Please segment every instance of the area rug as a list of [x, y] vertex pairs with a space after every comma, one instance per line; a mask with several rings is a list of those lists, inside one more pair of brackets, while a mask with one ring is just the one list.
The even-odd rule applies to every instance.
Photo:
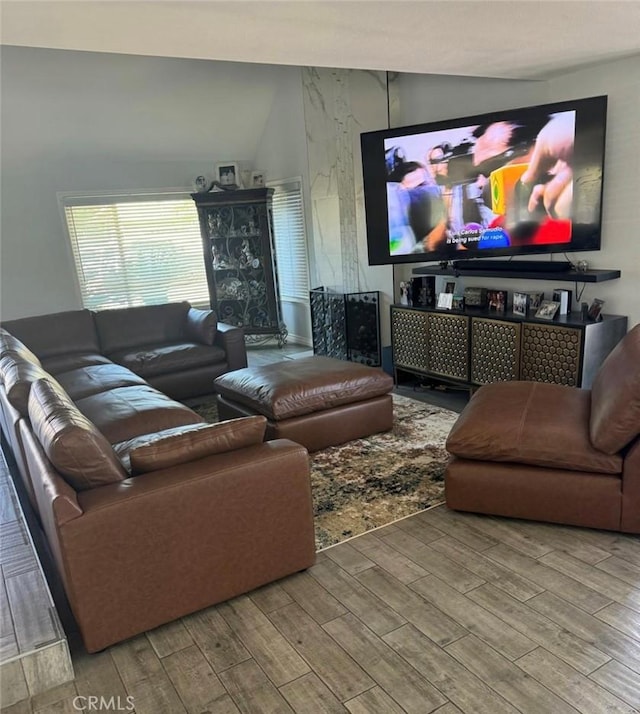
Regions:
[[[316, 546], [321, 549], [443, 502], [444, 471], [448, 458], [444, 445], [446, 438], [458, 415], [454, 412], [394, 394], [394, 418], [392, 430], [319, 451], [310, 456], [311, 478], [315, 517]], [[218, 420], [214, 403], [191, 406], [209, 422]]]

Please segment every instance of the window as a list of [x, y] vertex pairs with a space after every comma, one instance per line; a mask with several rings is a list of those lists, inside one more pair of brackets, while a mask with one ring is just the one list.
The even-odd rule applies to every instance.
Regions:
[[209, 306], [208, 291], [197, 211], [193, 199], [174, 193], [158, 196], [65, 196], [62, 200], [84, 306], [90, 309], [98, 309], [155, 304], [186, 300], [197, 306]]
[[275, 190], [272, 201], [275, 247], [280, 295], [282, 300], [298, 302], [309, 302], [309, 281], [308, 260], [301, 180], [298, 178], [268, 183]]

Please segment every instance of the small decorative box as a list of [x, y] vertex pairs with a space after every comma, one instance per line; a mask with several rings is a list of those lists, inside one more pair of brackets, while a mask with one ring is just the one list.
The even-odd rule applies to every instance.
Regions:
[[484, 308], [487, 304], [487, 288], [472, 287], [464, 289], [464, 303], [466, 307]]

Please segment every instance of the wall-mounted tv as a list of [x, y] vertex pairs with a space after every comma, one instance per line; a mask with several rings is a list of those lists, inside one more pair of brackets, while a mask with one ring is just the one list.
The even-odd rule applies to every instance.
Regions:
[[602, 96], [485, 114], [450, 120], [363, 133], [361, 139], [369, 261], [370, 265], [436, 261], [479, 257], [600, 250], [605, 134], [607, 98]]

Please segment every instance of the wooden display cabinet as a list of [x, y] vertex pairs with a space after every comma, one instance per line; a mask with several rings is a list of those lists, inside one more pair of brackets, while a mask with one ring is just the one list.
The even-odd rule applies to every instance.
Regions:
[[256, 189], [197, 193], [191, 195], [198, 209], [211, 307], [217, 313], [219, 321], [243, 328], [248, 342], [255, 341], [274, 335], [280, 347], [286, 342], [287, 330], [283, 321], [278, 285], [276, 259], [273, 237], [271, 205], [273, 189], [261, 188]]

